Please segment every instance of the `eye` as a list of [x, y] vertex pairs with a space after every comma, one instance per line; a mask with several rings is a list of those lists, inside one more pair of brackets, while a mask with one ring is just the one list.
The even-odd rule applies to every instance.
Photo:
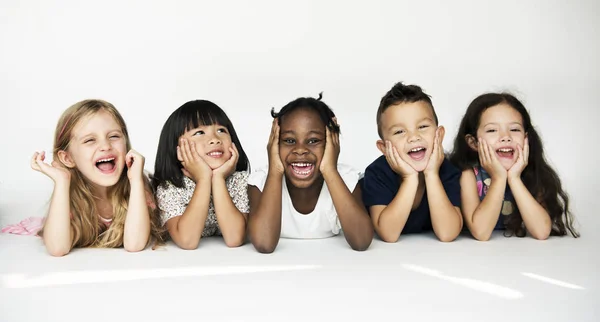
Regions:
[[425, 129], [430, 127], [430, 125], [426, 124], [420, 126], [417, 128], [421, 129]]
[[295, 142], [295, 139], [290, 138], [286, 138], [286, 139], [281, 140], [287, 144], [295, 144], [296, 140]]
[[321, 142], [321, 140], [316, 138], [312, 138], [314, 139], [309, 139], [308, 142], [308, 144], [316, 144], [320, 142]]
[[85, 144], [90, 143], [96, 141], [92, 138], [91, 138], [84, 140], [83, 144], [84, 143]]
[[488, 129], [484, 132], [488, 133], [492, 133], [497, 131], [494, 129]]
[[117, 134], [113, 135], [112, 135], [108, 138], [115, 139], [119, 139], [121, 136]]
[[397, 135], [404, 134], [406, 132], [403, 130], [398, 130], [396, 131], [392, 134]]
[[216, 131], [219, 133], [228, 133], [227, 129], [225, 128], [220, 128]]
[[519, 128], [514, 128], [509, 131], [516, 132], [521, 132], [521, 129]]
[[201, 130], [196, 131], [193, 135], [194, 136], [201, 135], [205, 134], [205, 132]]

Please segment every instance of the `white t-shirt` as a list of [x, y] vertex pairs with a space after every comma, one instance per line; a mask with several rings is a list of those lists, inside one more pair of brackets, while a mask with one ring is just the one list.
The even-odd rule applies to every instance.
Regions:
[[[323, 238], [331, 237], [339, 234], [341, 227], [329, 190], [325, 182], [324, 183], [314, 210], [309, 214], [300, 214], [294, 207], [288, 191], [284, 176], [282, 182], [281, 238], [296, 238], [300, 239]], [[360, 173], [351, 167], [343, 164], [338, 164], [338, 171], [343, 180], [350, 192], [353, 192], [359, 179]], [[256, 186], [262, 193], [268, 173], [268, 168], [261, 168], [252, 172], [248, 179], [248, 185]]]

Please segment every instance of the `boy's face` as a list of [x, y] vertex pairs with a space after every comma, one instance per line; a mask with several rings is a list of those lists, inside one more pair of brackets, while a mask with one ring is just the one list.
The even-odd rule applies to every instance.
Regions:
[[433, 149], [434, 140], [437, 128], [432, 108], [427, 102], [420, 101], [412, 103], [402, 103], [388, 107], [381, 116], [381, 129], [383, 140], [377, 140], [377, 148], [384, 154], [386, 154], [385, 141], [390, 141], [397, 150], [400, 157], [414, 169], [419, 172], [423, 171], [426, 167]]

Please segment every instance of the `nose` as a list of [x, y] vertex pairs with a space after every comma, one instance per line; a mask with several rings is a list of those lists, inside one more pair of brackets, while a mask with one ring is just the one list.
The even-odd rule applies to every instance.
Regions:
[[509, 131], [502, 131], [501, 133], [501, 137], [500, 141], [504, 143], [510, 143], [512, 140], [511, 136]]
[[293, 153], [297, 155], [303, 155], [308, 153], [308, 149], [302, 144], [299, 144], [294, 148]]
[[111, 145], [109, 140], [104, 139], [100, 139], [99, 146], [101, 151], [105, 151], [110, 150], [112, 146]]
[[222, 143], [220, 139], [217, 136], [213, 135], [209, 140], [209, 144], [212, 145], [216, 144], [220, 144]]
[[420, 141], [421, 139], [420, 134], [419, 136], [418, 132], [409, 132], [408, 138], [408, 142], [410, 142], [411, 143]]

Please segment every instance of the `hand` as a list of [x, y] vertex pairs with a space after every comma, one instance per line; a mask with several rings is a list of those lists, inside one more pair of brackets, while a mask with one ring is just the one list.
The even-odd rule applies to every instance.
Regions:
[[183, 137], [179, 142], [179, 146], [177, 148], [177, 156], [183, 167], [183, 174], [191, 178], [194, 182], [198, 182], [199, 179], [204, 177], [207, 178], [212, 178], [212, 170], [206, 162], [205, 162], [197, 151], [194, 142], [191, 142]]
[[273, 171], [272, 172], [280, 174], [284, 174], [284, 167], [281, 161], [279, 153], [279, 146], [280, 128], [277, 119], [274, 119], [273, 121], [271, 134], [270, 135], [269, 142], [267, 147], [269, 158], [269, 172]]
[[143, 173], [145, 158], [140, 154], [136, 151], [132, 149], [127, 153], [125, 157], [126, 165], [128, 169], [127, 174], [128, 178], [131, 182], [135, 180], [143, 181]]
[[[320, 164], [320, 169], [321, 173], [328, 172], [337, 171], [337, 164], [340, 151], [339, 137], [339, 133], [332, 133], [326, 125], [326, 144], [324, 154]], [[333, 121], [338, 127], [337, 120], [334, 116]]]
[[517, 143], [517, 160], [513, 165], [508, 171], [508, 178], [513, 179], [520, 178], [521, 174], [528, 164], [529, 150], [528, 138], [525, 138], [524, 146], [523, 148]]
[[390, 141], [385, 141], [386, 147], [386, 151], [385, 156], [388, 163], [391, 167], [393, 171], [400, 175], [401, 177], [405, 179], [409, 177], [418, 175], [418, 172], [411, 166], [407, 162], [402, 159], [397, 150]]
[[445, 157], [443, 148], [443, 144], [442, 144], [445, 131], [444, 127], [440, 126], [436, 131], [431, 154], [424, 172], [426, 174], [430, 173], [437, 174], [439, 173], [439, 169]]
[[42, 153], [35, 152], [31, 160], [31, 168], [44, 174], [53, 180], [55, 184], [61, 182], [69, 184], [71, 176], [70, 171], [66, 168], [59, 162], [55, 160], [50, 164], [44, 163], [45, 157], [45, 151], [40, 152]]
[[233, 142], [232, 145], [229, 149], [231, 156], [226, 162], [219, 167], [213, 170], [213, 178], [222, 178], [224, 179], [231, 175], [235, 170], [238, 162], [239, 154]]
[[478, 151], [480, 163], [483, 169], [490, 175], [491, 179], [499, 179], [504, 180], [507, 176], [507, 172], [499, 161], [494, 150], [490, 147], [486, 141], [479, 137], [478, 144]]

